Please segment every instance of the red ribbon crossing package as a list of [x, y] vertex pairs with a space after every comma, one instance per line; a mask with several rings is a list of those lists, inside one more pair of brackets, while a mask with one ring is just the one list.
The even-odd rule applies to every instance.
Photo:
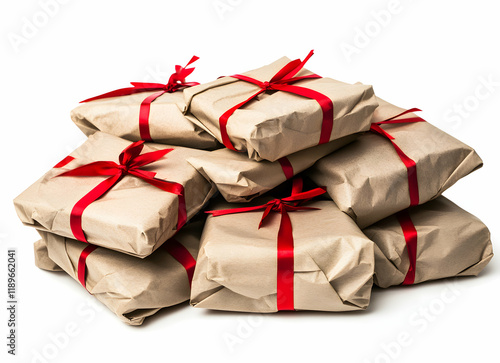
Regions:
[[279, 199], [274, 199], [263, 205], [257, 206], [210, 211], [206, 212], [215, 217], [235, 213], [242, 213], [260, 210], [264, 211], [258, 227], [260, 229], [271, 212], [277, 212], [281, 214], [281, 219], [277, 236], [277, 307], [278, 311], [283, 310], [294, 310], [294, 291], [293, 278], [289, 278], [294, 272], [294, 255], [293, 232], [292, 224], [288, 213], [300, 210], [310, 210], [316, 208], [300, 206], [297, 202], [307, 201], [326, 192], [324, 189], [318, 188], [305, 192], [301, 191], [301, 181], [296, 181], [290, 197]]
[[312, 55], [312, 50], [303, 61], [283, 58], [267, 66], [245, 73], [221, 78], [215, 81], [183, 90], [186, 101], [186, 114], [192, 121], [212, 134], [229, 149], [246, 152], [251, 159], [275, 161], [284, 156], [355, 133], [369, 130], [372, 113], [377, 105], [372, 88], [361, 84], [350, 85], [314, 74], [303, 68]]
[[186, 66], [175, 65], [175, 70], [166, 84], [147, 82], [131, 82], [132, 87], [122, 88], [81, 101], [82, 105], [74, 109], [71, 114], [73, 121], [85, 134], [89, 135], [99, 130], [134, 141], [142, 140], [204, 149], [217, 147], [217, 143], [214, 138], [187, 120], [182, 113], [184, 102], [182, 89], [200, 84], [196, 82], [186, 82], [186, 78], [196, 69], [188, 66], [200, 58], [193, 56]]
[[191, 304], [196, 307], [223, 310], [258, 312], [274, 312], [282, 310], [309, 310], [342, 311], [364, 309], [368, 305], [372, 283], [373, 265], [373, 243], [364, 235], [350, 218], [338, 210], [331, 200], [311, 200], [325, 192], [323, 187], [301, 192], [301, 183], [295, 182], [292, 195], [281, 199], [259, 198], [250, 206], [235, 205], [219, 201], [213, 205], [217, 208], [210, 211], [203, 234], [192, 287]]
[[412, 113], [418, 109], [404, 110], [379, 99], [379, 108], [375, 111], [370, 133], [362, 135], [350, 144], [318, 161], [306, 174], [318, 185], [326, 185], [328, 193], [340, 209], [352, 217], [360, 227], [364, 228], [382, 219], [409, 207], [424, 203], [437, 197], [460, 179], [482, 166], [482, 161], [473, 149], [427, 122]]
[[215, 192], [215, 187], [185, 161], [190, 157], [200, 156], [208, 151], [140, 142], [133, 143], [105, 133], [96, 133], [71, 154], [72, 159], [65, 166], [52, 169], [15, 199], [14, 203], [19, 216], [24, 224], [43, 230], [140, 257], [148, 256], [165, 241], [173, 236], [184, 223], [201, 210]]
[[228, 202], [247, 202], [269, 191], [303, 171], [312, 166], [316, 161], [355, 140], [360, 135], [351, 135], [283, 157], [274, 162], [250, 160], [244, 153], [236, 153], [226, 148], [215, 150], [201, 157], [187, 159], [187, 161], [209, 180], [215, 184], [222, 195]]
[[[175, 237], [165, 242], [162, 247], [146, 258], [140, 259], [100, 247], [95, 247], [94, 251], [87, 254], [85, 263], [82, 267], [78, 262], [90, 245], [81, 242], [76, 240], [41, 231], [42, 240], [35, 244], [36, 261], [44, 261], [43, 265], [37, 265], [42, 268], [49, 266], [54, 270], [54, 266], [63, 270], [80, 283], [96, 298], [104, 304], [124, 322], [133, 325], [141, 325], [145, 318], [154, 314], [162, 308], [176, 305], [189, 299], [191, 282], [199, 246], [199, 242], [203, 227], [203, 218], [196, 218], [178, 232]], [[84, 275], [85, 267], [87, 271], [84, 280], [79, 276]]]
[[375, 272], [374, 283], [381, 287], [417, 284], [426, 281], [458, 276], [476, 276], [484, 269], [493, 256], [492, 246], [488, 229], [479, 219], [459, 207], [441, 195], [432, 201], [405, 210], [363, 229], [363, 233], [375, 243]]

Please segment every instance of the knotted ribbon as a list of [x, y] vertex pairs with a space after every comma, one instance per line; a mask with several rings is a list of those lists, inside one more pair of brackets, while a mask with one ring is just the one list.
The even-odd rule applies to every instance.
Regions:
[[133, 87], [122, 88], [94, 97], [81, 101], [81, 103], [101, 99], [121, 96], [130, 95], [137, 93], [146, 92], [157, 91], [144, 99], [141, 103], [139, 117], [139, 127], [141, 140], [152, 141], [149, 125], [150, 106], [152, 102], [165, 93], [171, 93], [193, 86], [200, 84], [197, 82], [186, 82], [185, 79], [193, 72], [195, 68], [186, 68], [200, 58], [194, 55], [184, 68], [179, 65], [175, 65], [175, 72], [171, 75], [167, 84], [140, 82], [131, 82]]
[[73, 208], [70, 215], [70, 224], [72, 232], [77, 240], [88, 243], [82, 228], [82, 215], [84, 211], [89, 205], [107, 192], [125, 176], [128, 175], [137, 177], [154, 186], [164, 191], [178, 195], [179, 205], [177, 226], [178, 230], [186, 221], [187, 217], [184, 195], [184, 189], [181, 184], [155, 178], [156, 172], [148, 171], [140, 168], [158, 160], [174, 149], [170, 148], [146, 153], [140, 155], [145, 142], [141, 140], [133, 143], [123, 150], [119, 156], [119, 164], [112, 161], [101, 161], [93, 162], [59, 174], [57, 177], [64, 176], [84, 177], [87, 176], [107, 176], [109, 177], [100, 183], [77, 202]]
[[[419, 192], [416, 165], [415, 161], [406, 155], [393, 140], [396, 139], [379, 126], [383, 124], [395, 124], [406, 123], [425, 122], [425, 120], [419, 117], [412, 117], [401, 119], [396, 119], [399, 117], [409, 113], [416, 112], [421, 110], [417, 108], [412, 108], [390, 118], [380, 122], [372, 123], [371, 127], [371, 131], [383, 136], [387, 138], [391, 143], [402, 161], [406, 167], [407, 172], [410, 200], [410, 206], [414, 206], [419, 204]], [[409, 285], [414, 284], [416, 268], [417, 240], [417, 232], [413, 223], [407, 210], [399, 212], [396, 216], [402, 229], [406, 244], [410, 265], [404, 280], [403, 285]]]
[[230, 117], [236, 110], [242, 107], [262, 93], [273, 90], [278, 91], [284, 91], [315, 100], [319, 103], [323, 113], [323, 117], [319, 143], [320, 145], [329, 141], [333, 127], [333, 103], [328, 97], [316, 91], [306, 88], [293, 85], [296, 82], [307, 79], [317, 79], [322, 77], [316, 74], [312, 74], [298, 77], [294, 77], [304, 66], [305, 64], [313, 54], [313, 50], [311, 50], [306, 58], [302, 61], [298, 59], [291, 61], [283, 67], [272, 77], [270, 81], [263, 82], [247, 76], [238, 74], [230, 77], [254, 84], [260, 88], [257, 92], [242, 102], [239, 103], [225, 112], [219, 119], [219, 123], [222, 141], [225, 146], [230, 149], [236, 151], [229, 137], [227, 130], [227, 124]]
[[258, 227], [260, 229], [267, 219], [271, 212], [276, 212], [280, 213], [281, 217], [277, 238], [277, 308], [279, 311], [286, 310], [294, 310], [294, 283], [293, 279], [294, 271], [294, 245], [292, 224], [288, 213], [300, 210], [316, 210], [320, 208], [307, 207], [299, 205], [309, 200], [326, 192], [325, 188], [316, 188], [302, 193], [302, 179], [295, 179], [291, 196], [280, 199], [274, 199], [262, 205], [257, 206], [220, 210], [206, 211], [210, 214], [215, 217], [229, 214], [249, 212], [263, 210], [263, 214]]

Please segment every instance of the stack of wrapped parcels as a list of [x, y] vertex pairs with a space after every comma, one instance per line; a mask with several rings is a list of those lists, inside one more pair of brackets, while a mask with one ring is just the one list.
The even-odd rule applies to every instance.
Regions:
[[127, 324], [138, 325], [158, 310], [187, 301], [194, 307], [245, 312], [273, 312], [284, 310], [354, 311], [368, 308], [373, 284], [383, 288], [457, 276], [477, 275], [493, 257], [489, 231], [481, 221], [440, 195], [457, 181], [483, 165], [476, 151], [416, 115], [417, 109], [403, 110], [375, 96], [372, 86], [345, 83], [320, 76], [303, 68], [312, 52], [303, 61], [282, 58], [266, 66], [204, 84], [185, 81], [198, 57], [193, 57], [186, 67], [177, 66], [167, 84], [139, 83], [86, 100], [72, 112], [72, 120], [89, 138], [14, 200], [16, 210], [23, 224], [36, 228], [42, 238], [35, 243], [35, 262], [42, 270], [65, 271]]

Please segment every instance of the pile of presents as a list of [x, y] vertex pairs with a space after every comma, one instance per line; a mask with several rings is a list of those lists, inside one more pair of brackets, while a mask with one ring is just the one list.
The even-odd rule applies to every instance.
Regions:
[[493, 257], [489, 231], [481, 221], [440, 195], [455, 182], [482, 166], [481, 158], [471, 148], [417, 116], [418, 109], [402, 109], [376, 97], [371, 85], [348, 84], [318, 75], [304, 68], [312, 52], [304, 60], [283, 58], [255, 70], [202, 84], [185, 80], [194, 70], [195, 56], [185, 67], [177, 66], [167, 84], [137, 83], [84, 101], [72, 111], [71, 119], [89, 138], [14, 200], [16, 211], [24, 225], [36, 228], [42, 238], [34, 244], [36, 266], [49, 271], [65, 271], [127, 324], [138, 325], [159, 310], [189, 300], [193, 307], [221, 310], [264, 313], [285, 310], [350, 311], [368, 308], [373, 285], [384, 287], [414, 284], [447, 277], [477, 275]]

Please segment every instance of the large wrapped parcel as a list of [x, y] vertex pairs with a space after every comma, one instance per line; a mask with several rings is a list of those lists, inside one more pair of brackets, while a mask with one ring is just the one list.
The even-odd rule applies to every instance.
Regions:
[[215, 187], [191, 166], [186, 160], [191, 157], [200, 156], [208, 151], [149, 143], [137, 142], [133, 143], [114, 136], [99, 132], [90, 136], [88, 140], [21, 194], [14, 201], [17, 213], [24, 224], [39, 229], [140, 257], [148, 256], [175, 233], [183, 224], [200, 211], [215, 192]]
[[[133, 325], [141, 325], [145, 318], [154, 314], [162, 308], [172, 306], [188, 300], [190, 295], [190, 279], [198, 251], [199, 243], [203, 225], [202, 221], [196, 221], [185, 226], [174, 238], [167, 241], [161, 247], [148, 257], [141, 259], [103, 248], [97, 248], [86, 258], [86, 268], [87, 272], [86, 283], [87, 290], [105, 305], [124, 322]], [[45, 269], [51, 269], [46, 261], [50, 259], [78, 282], [78, 273], [77, 268], [82, 251], [87, 247], [86, 243], [45, 232], [39, 231], [43, 241], [37, 243], [36, 251], [39, 256], [35, 259], [43, 262], [39, 266]], [[177, 254], [169, 252], [173, 246], [176, 250], [183, 249], [183, 253], [191, 260], [191, 264], [185, 266], [181, 263], [182, 259], [177, 259]]]
[[[283, 272], [280, 268], [286, 261], [287, 252], [278, 249], [278, 230], [282, 228], [279, 213], [271, 212], [262, 228], [258, 228], [263, 210], [208, 217], [203, 234], [192, 286], [191, 304], [196, 307], [220, 310], [267, 313], [286, 310], [348, 311], [364, 309], [369, 305], [374, 268], [373, 244], [361, 231], [350, 218], [343, 213], [329, 200], [308, 202], [304, 206], [319, 209], [288, 211], [293, 231], [293, 264]], [[250, 203], [236, 205], [219, 201], [213, 206], [218, 210], [269, 202], [271, 198], [261, 197]], [[285, 280], [280, 283], [293, 283], [293, 291], [287, 291], [278, 285], [281, 276]], [[283, 309], [278, 306], [289, 303], [286, 296], [291, 296], [293, 306]], [[280, 261], [279, 253], [283, 255], [284, 261]]]
[[368, 130], [373, 112], [377, 105], [372, 87], [360, 84], [348, 84], [328, 78], [322, 78], [303, 68], [304, 63], [284, 57], [268, 65], [243, 74], [220, 78], [212, 82], [184, 89], [186, 104], [185, 114], [195, 123], [213, 135], [228, 148], [244, 152], [252, 159], [275, 161], [284, 156], [355, 133]]
[[182, 113], [185, 106], [184, 97], [182, 93], [183, 88], [196, 83], [185, 83], [184, 79], [194, 68], [179, 67], [170, 79], [166, 85], [155, 83], [132, 83], [134, 87], [125, 88], [110, 92], [84, 101], [71, 112], [71, 120], [88, 136], [98, 131], [109, 133], [133, 141], [144, 140], [158, 143], [182, 146], [201, 149], [211, 149], [219, 146], [218, 142], [208, 133], [188, 120]]
[[[375, 272], [374, 283], [381, 287], [386, 287], [402, 284], [407, 276], [410, 266], [410, 260], [406, 238], [410, 235], [412, 227], [416, 233], [416, 248], [414, 276], [414, 283], [456, 276], [475, 276], [479, 274], [493, 257], [492, 246], [488, 229], [479, 219], [460, 208], [442, 196], [432, 201], [408, 209], [407, 215], [397, 215], [391, 216], [363, 230], [366, 235], [375, 243]], [[403, 219], [409, 220], [413, 226], [405, 226]]]
[[[382, 123], [379, 128], [390, 136], [385, 137], [375, 132], [366, 133], [345, 147], [318, 161], [307, 173], [316, 184], [326, 186], [329, 194], [341, 210], [350, 215], [362, 229], [407, 207], [424, 203], [437, 197], [460, 179], [482, 166], [482, 160], [472, 148], [427, 122], [425, 122], [412, 113], [401, 116], [388, 122], [404, 122], [400, 123], [383, 124], [383, 122], [406, 111], [379, 99], [379, 106], [374, 114], [373, 123]], [[400, 156], [399, 152], [405, 153], [405, 163]], [[410, 180], [414, 180], [413, 188], [410, 188]], [[406, 167], [413, 162], [415, 167]]]
[[198, 157], [191, 158], [187, 161], [209, 180], [213, 182], [227, 202], [247, 202], [271, 190], [292, 177], [312, 166], [316, 161], [355, 140], [359, 136], [355, 134], [304, 150], [295, 153], [273, 162], [265, 160], [257, 161], [248, 158], [246, 154], [237, 153], [225, 148], [219, 149]]

